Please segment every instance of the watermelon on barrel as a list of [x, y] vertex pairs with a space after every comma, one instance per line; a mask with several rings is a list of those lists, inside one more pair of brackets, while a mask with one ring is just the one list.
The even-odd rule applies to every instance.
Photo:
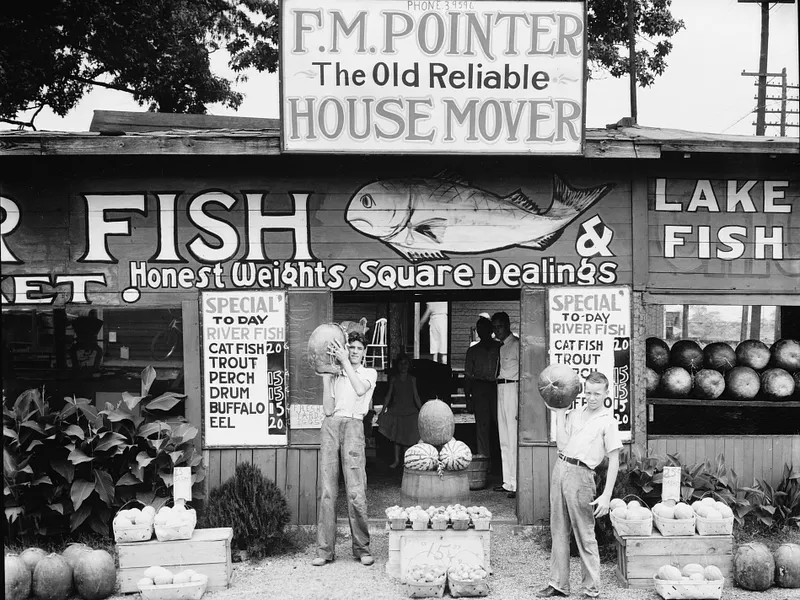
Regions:
[[737, 365], [749, 367], [757, 371], [763, 370], [769, 363], [771, 356], [769, 348], [762, 341], [750, 339], [752, 340], [746, 340], [740, 343], [735, 350]]
[[581, 391], [581, 380], [577, 373], [569, 366], [558, 363], [553, 363], [544, 369], [540, 374], [538, 380], [538, 389], [546, 404], [552, 408], [561, 409], [569, 407]]
[[724, 373], [736, 366], [736, 355], [734, 350], [731, 346], [724, 342], [714, 342], [703, 347], [703, 364], [706, 369], [712, 369]]
[[771, 346], [770, 351], [774, 365], [779, 368], [784, 369], [790, 373], [800, 370], [800, 341], [792, 339], [779, 339]]
[[435, 447], [424, 442], [420, 442], [407, 449], [404, 456], [404, 466], [409, 469], [414, 470], [433, 470], [437, 469], [439, 462], [439, 454]]
[[674, 343], [670, 351], [670, 364], [673, 366], [682, 367], [690, 373], [694, 373], [703, 368], [703, 351], [698, 343], [692, 340], [680, 340]]
[[453, 414], [451, 408], [441, 400], [433, 399], [425, 402], [420, 411], [418, 417], [418, 427], [422, 441], [437, 447], [442, 446], [452, 439], [455, 429], [455, 423]]
[[669, 364], [670, 349], [667, 343], [659, 338], [655, 337], [650, 337], [646, 339], [646, 366], [659, 373], [665, 369]]
[[752, 542], [738, 547], [734, 556], [734, 577], [736, 584], [745, 589], [756, 591], [763, 591], [771, 587], [774, 581], [775, 564], [772, 553], [766, 545], [756, 542]]
[[452, 439], [444, 445], [439, 454], [439, 460], [446, 470], [457, 471], [466, 469], [470, 464], [472, 460], [472, 453], [468, 446], [464, 443], [456, 439]]
[[756, 397], [760, 389], [760, 379], [758, 373], [750, 367], [746, 366], [736, 366], [727, 373], [725, 377], [726, 383], [726, 395], [735, 400], [751, 400]]
[[313, 331], [309, 339], [307, 348], [308, 360], [310, 365], [318, 375], [326, 373], [337, 374], [341, 371], [336, 358], [328, 354], [328, 348], [330, 343], [334, 340], [338, 340], [343, 347], [346, 347], [347, 341], [342, 329], [337, 323], [327, 323], [319, 326]]
[[795, 380], [787, 371], [781, 368], [772, 368], [764, 371], [761, 375], [761, 391], [767, 399], [780, 401], [787, 400], [794, 394], [795, 388]]

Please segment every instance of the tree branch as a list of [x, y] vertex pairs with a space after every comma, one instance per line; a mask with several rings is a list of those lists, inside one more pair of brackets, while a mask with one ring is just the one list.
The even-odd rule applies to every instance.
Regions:
[[5, 122], [14, 125], [18, 126], [20, 129], [24, 129], [26, 127], [31, 127], [35, 132], [36, 128], [31, 120], [31, 122], [25, 122], [13, 119], [2, 117], [0, 117], [0, 122]]
[[114, 90], [119, 91], [125, 92], [131, 94], [135, 94], [135, 90], [121, 86], [110, 84], [89, 79], [74, 75], [69, 75], [67, 78], [78, 82], [101, 87]]

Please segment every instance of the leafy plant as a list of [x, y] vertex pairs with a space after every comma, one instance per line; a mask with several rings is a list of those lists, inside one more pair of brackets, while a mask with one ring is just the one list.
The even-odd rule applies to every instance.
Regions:
[[[203, 480], [202, 457], [196, 450], [192, 441], [199, 431], [185, 421], [171, 424], [156, 417], [174, 406], [186, 396], [169, 391], [155, 398], [148, 393], [156, 377], [155, 368], [148, 367], [142, 371], [139, 395], [124, 392], [116, 405], [109, 403], [100, 411], [86, 398], [65, 398], [65, 406], [59, 410], [52, 410], [43, 390], [30, 389], [22, 393], [11, 408], [4, 406], [3, 449], [5, 514], [10, 538], [26, 540], [89, 530], [108, 536], [111, 517], [124, 503], [134, 498], [158, 508], [168, 500], [172, 484], [172, 469], [177, 466], [193, 466], [192, 482], [197, 484]], [[194, 497], [201, 497], [200, 486], [195, 486]]]
[[785, 464], [782, 479], [774, 489], [766, 480], [757, 480], [753, 487], [745, 487], [746, 497], [752, 506], [751, 516], [759, 523], [768, 529], [794, 525], [800, 528], [800, 471], [787, 464]]
[[290, 519], [290, 512], [284, 494], [273, 481], [265, 477], [258, 467], [250, 463], [240, 463], [236, 468], [235, 474], [221, 485], [210, 492], [200, 522], [202, 527], [233, 527], [232, 543], [234, 547], [248, 552], [254, 559], [283, 550], [289, 539], [285, 531]]

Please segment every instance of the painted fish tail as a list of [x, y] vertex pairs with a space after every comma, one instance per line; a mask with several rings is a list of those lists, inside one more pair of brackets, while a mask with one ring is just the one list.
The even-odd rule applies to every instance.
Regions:
[[554, 175], [554, 183], [552, 203], [545, 215], [556, 218], [583, 212], [608, 193], [614, 187], [613, 183], [605, 184], [591, 188], [585, 189], [579, 189], [573, 188], [561, 179], [558, 175]]

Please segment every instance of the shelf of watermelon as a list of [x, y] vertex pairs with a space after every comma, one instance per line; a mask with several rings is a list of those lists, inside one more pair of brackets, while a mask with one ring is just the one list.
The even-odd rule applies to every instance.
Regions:
[[652, 397], [647, 399], [647, 405], [670, 405], [674, 406], [681, 405], [711, 407], [715, 406], [720, 407], [732, 407], [761, 408], [765, 407], [800, 408], [800, 401], [779, 401], [757, 400], [698, 399], [686, 398], [670, 398]]

